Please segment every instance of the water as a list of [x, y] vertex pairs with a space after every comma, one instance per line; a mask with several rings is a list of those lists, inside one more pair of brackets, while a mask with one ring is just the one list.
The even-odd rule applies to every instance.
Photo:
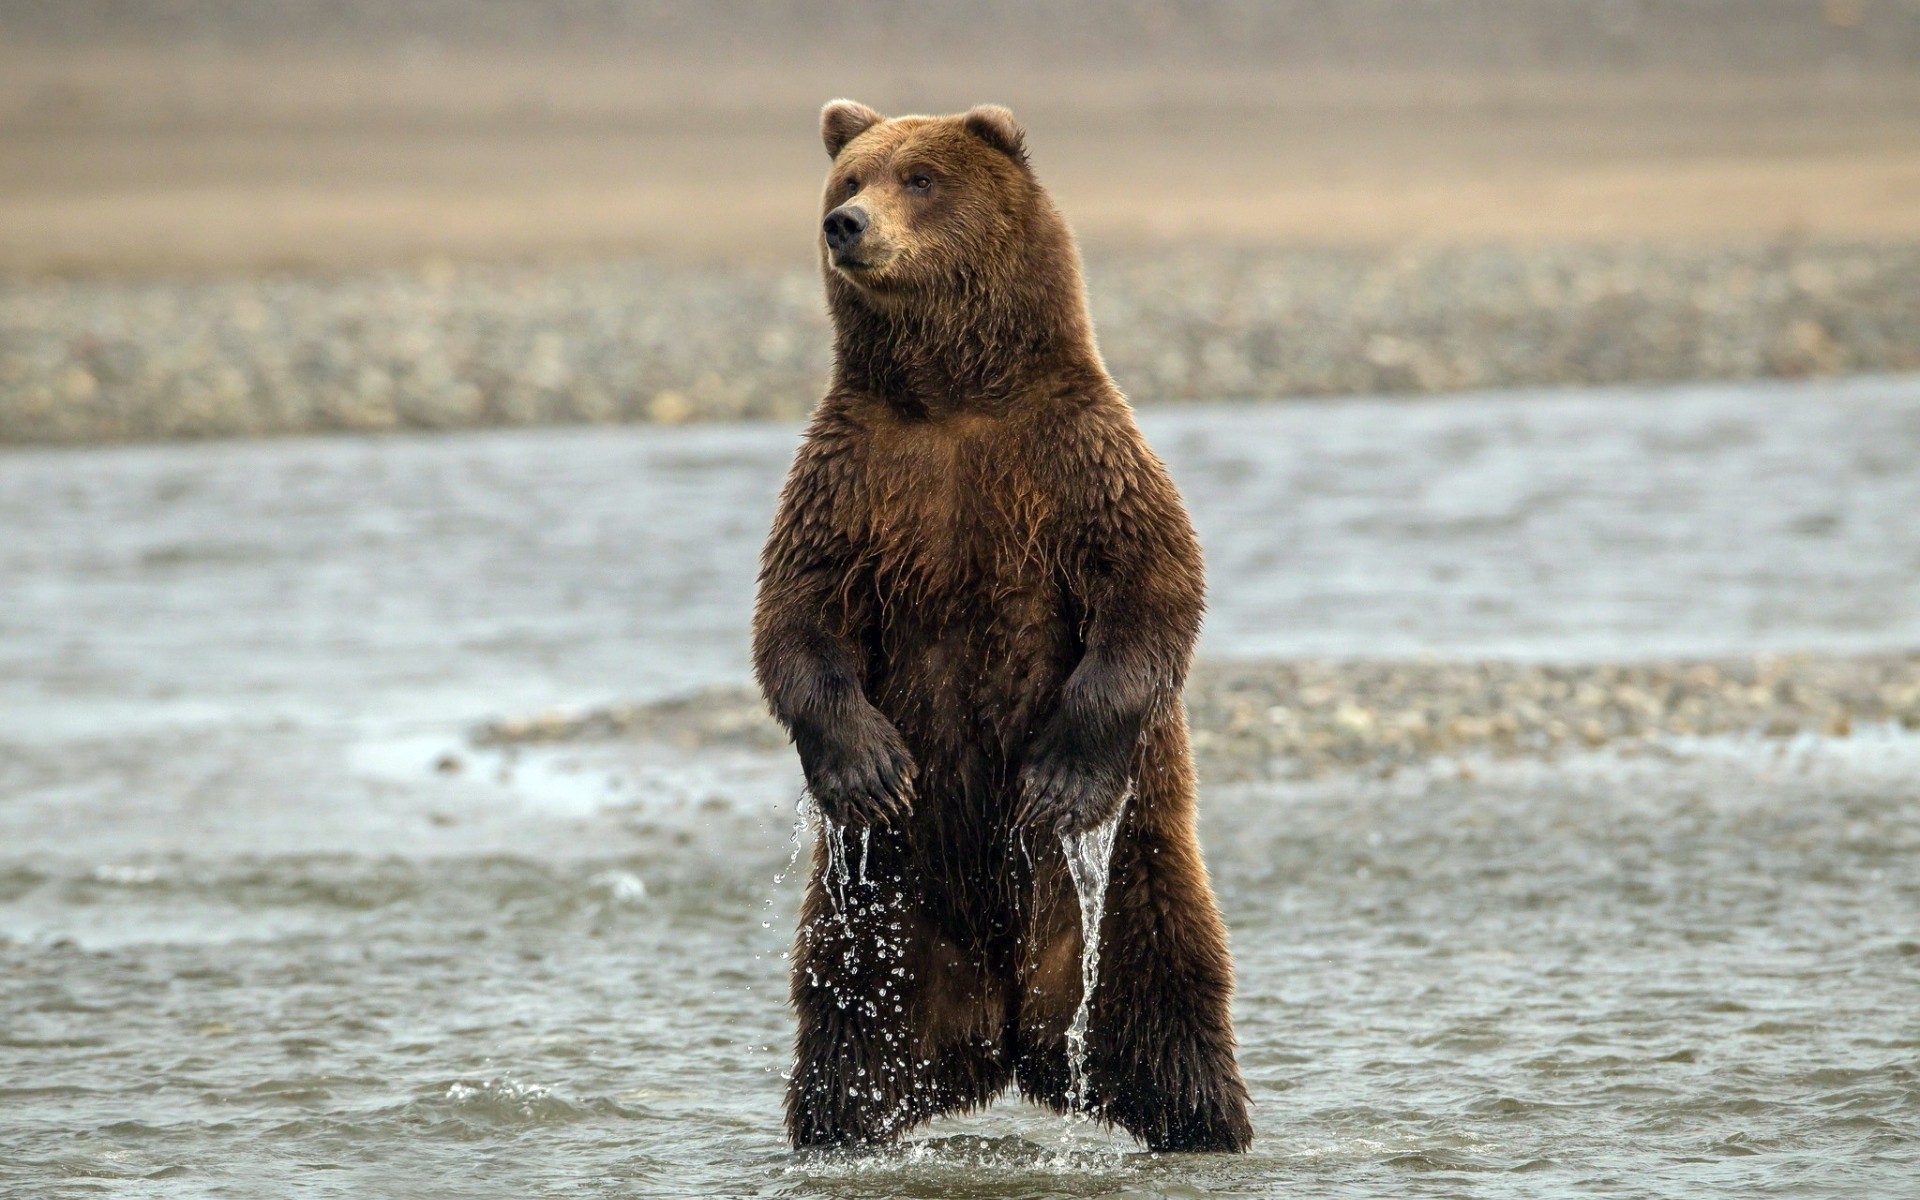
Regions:
[[[1202, 834], [1237, 958], [1236, 1017], [1258, 1136], [1244, 1158], [1162, 1159], [1014, 1102], [919, 1132], [908, 1148], [876, 1156], [795, 1158], [779, 1139], [799, 775], [789, 756], [639, 744], [477, 752], [463, 738], [472, 719], [743, 679], [753, 559], [793, 434], [789, 429], [604, 430], [0, 452], [0, 1196], [267, 1196], [1920, 1196], [1920, 755], [1910, 734], [1867, 728], [1849, 740], [1681, 742], [1637, 759], [1602, 753], [1547, 763], [1442, 762], [1395, 777], [1205, 786]], [[1192, 501], [1213, 570], [1206, 654], [1351, 653], [1635, 659], [1658, 653], [1920, 646], [1920, 381], [1155, 412], [1148, 424]]]
[[1087, 1042], [1092, 1000], [1099, 977], [1101, 930], [1114, 843], [1128, 802], [1124, 799], [1114, 815], [1083, 833], [1065, 832], [1059, 835], [1080, 911], [1083, 942], [1081, 957], [1081, 995], [1066, 1035], [1070, 1084], [1068, 1091], [1075, 1112], [1087, 1109]]

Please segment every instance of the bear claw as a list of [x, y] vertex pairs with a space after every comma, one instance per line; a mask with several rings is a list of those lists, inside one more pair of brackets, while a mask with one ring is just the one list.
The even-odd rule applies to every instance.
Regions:
[[910, 813], [913, 804], [915, 764], [904, 746], [888, 744], [884, 739], [877, 747], [861, 752], [829, 751], [821, 756], [828, 761], [815, 763], [807, 773], [809, 790], [825, 816], [834, 823], [860, 828], [888, 825]]
[[1082, 765], [1044, 761], [1035, 764], [1022, 773], [1022, 801], [1015, 814], [1015, 824], [1029, 827], [1050, 827], [1061, 834], [1085, 832], [1111, 817], [1126, 793], [1124, 781], [1109, 778], [1109, 773]]

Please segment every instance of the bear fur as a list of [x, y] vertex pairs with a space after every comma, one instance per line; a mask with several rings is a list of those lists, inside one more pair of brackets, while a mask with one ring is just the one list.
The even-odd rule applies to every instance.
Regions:
[[[786, 1125], [795, 1147], [886, 1142], [930, 1117], [984, 1106], [1009, 1085], [1056, 1112], [1079, 1106], [1157, 1150], [1245, 1151], [1252, 1137], [1229, 1014], [1232, 965], [1196, 836], [1196, 790], [1181, 692], [1204, 608], [1202, 558], [1180, 497], [1098, 357], [1071, 233], [1028, 164], [1024, 135], [1007, 109], [985, 105], [960, 116], [889, 118], [839, 100], [825, 107], [821, 132], [833, 161], [823, 203], [822, 266], [835, 334], [832, 380], [799, 446], [762, 559], [754, 628], [755, 671], [771, 711], [793, 737], [812, 798], [825, 818], [803, 904], [790, 993], [799, 1022]], [[1071, 1096], [1065, 1033], [1081, 997], [1079, 908], [1057, 834], [1094, 827], [1124, 803], [1104, 912], [1084, 1093]]]

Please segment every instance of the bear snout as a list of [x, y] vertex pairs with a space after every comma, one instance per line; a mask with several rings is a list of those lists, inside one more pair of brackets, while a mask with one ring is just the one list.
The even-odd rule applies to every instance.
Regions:
[[838, 259], [858, 244], [870, 224], [870, 217], [864, 209], [851, 205], [842, 205], [828, 213], [823, 224], [824, 235], [828, 247]]

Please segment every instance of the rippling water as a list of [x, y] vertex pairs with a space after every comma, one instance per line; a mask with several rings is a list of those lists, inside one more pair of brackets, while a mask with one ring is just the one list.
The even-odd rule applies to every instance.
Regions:
[[908, 1152], [826, 1162], [790, 1157], [777, 1138], [786, 1020], [778, 993], [793, 887], [772, 882], [786, 860], [779, 820], [659, 821], [614, 808], [582, 828], [577, 858], [524, 855], [124, 855], [92, 865], [12, 865], [0, 879], [12, 942], [2, 952], [5, 1180], [34, 1183], [34, 1195], [86, 1194], [88, 1180], [153, 1180], [152, 1193], [383, 1195], [547, 1194], [928, 1196], [1167, 1195], [1910, 1194], [1920, 1098], [1920, 831], [1911, 785], [1920, 757], [1892, 741], [1836, 749], [1802, 745], [1777, 760], [1704, 748], [1680, 763], [1581, 762], [1409, 780], [1214, 792], [1206, 832], [1240, 967], [1238, 1017], [1261, 1136], [1248, 1159], [1154, 1159], [1014, 1104], [930, 1132]]
[[[778, 1139], [797, 772], [786, 757], [635, 744], [476, 752], [461, 737], [467, 720], [561, 701], [661, 694], [740, 675], [751, 563], [791, 430], [622, 430], [0, 454], [0, 1195], [1198, 1196], [1920, 1196], [1920, 751], [1911, 735], [1676, 743], [1636, 759], [1601, 752], [1554, 763], [1441, 763], [1393, 777], [1210, 787], [1203, 830], [1240, 967], [1239, 1026], [1259, 1137], [1246, 1158], [1159, 1158], [1013, 1103], [924, 1131], [908, 1148], [872, 1156], [795, 1158]], [[1215, 565], [1210, 653], [1505, 653], [1571, 657], [1920, 642], [1920, 384], [1885, 381], [1793, 389], [1304, 406], [1155, 414], [1153, 430], [1192, 499]]]

